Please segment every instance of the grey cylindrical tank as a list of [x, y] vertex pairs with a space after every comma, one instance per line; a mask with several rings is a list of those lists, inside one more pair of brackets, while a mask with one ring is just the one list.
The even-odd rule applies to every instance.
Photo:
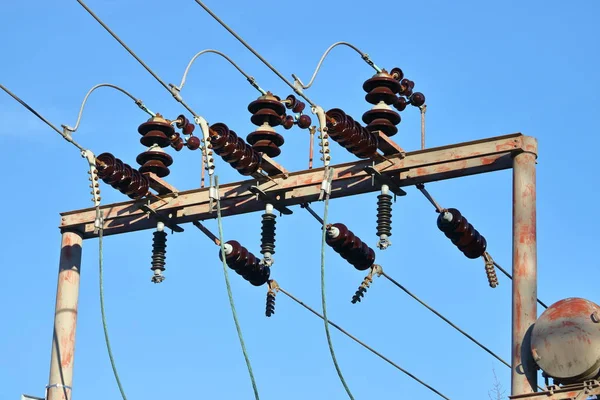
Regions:
[[567, 298], [552, 305], [540, 316], [533, 328], [531, 340], [531, 348], [534, 359], [539, 367], [558, 384], [576, 383], [597, 377], [600, 372], [600, 306], [590, 301], [579, 298]]

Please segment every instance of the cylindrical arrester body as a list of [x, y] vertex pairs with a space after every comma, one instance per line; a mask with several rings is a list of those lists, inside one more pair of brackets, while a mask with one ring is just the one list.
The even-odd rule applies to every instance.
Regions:
[[358, 270], [365, 270], [371, 267], [375, 261], [375, 252], [369, 246], [356, 236], [344, 225], [340, 223], [335, 223], [327, 227], [326, 243]]
[[261, 239], [261, 254], [263, 254], [263, 264], [270, 266], [273, 264], [272, 255], [275, 254], [275, 246], [276, 216], [273, 212], [273, 207], [271, 204], [267, 204], [266, 211], [262, 216]]
[[152, 282], [159, 283], [163, 281], [164, 277], [162, 273], [165, 269], [167, 233], [164, 230], [164, 223], [159, 222], [157, 229], [153, 234], [152, 258], [151, 263], [151, 270], [153, 270], [154, 274], [152, 277]]
[[381, 193], [378, 197], [377, 218], [377, 231], [376, 233], [379, 238], [377, 246], [379, 249], [384, 250], [392, 244], [389, 238], [392, 234], [391, 232], [392, 204], [392, 196], [389, 192], [389, 187], [386, 185], [381, 185]]
[[475, 259], [482, 256], [486, 250], [487, 244], [486, 240], [468, 221], [457, 209], [451, 208], [440, 213], [437, 220], [438, 227], [452, 242], [467, 257], [471, 259]]
[[[261, 265], [259, 259], [250, 252], [238, 242], [233, 240], [225, 243], [225, 261], [227, 265], [246, 280], [255, 286], [260, 286], [266, 283], [270, 276], [270, 268], [265, 265]], [[219, 257], [222, 261], [222, 255], [219, 249]]]

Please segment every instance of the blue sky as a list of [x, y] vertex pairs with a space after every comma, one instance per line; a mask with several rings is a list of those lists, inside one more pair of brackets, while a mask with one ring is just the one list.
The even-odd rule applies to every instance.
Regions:
[[[597, 300], [592, 278], [597, 273], [596, 174], [599, 123], [595, 113], [599, 102], [597, 2], [442, 2], [350, 3], [333, 0], [307, 0], [300, 3], [262, 0], [253, 2], [211, 1], [207, 4], [287, 76], [294, 72], [307, 81], [324, 49], [342, 39], [363, 48], [381, 68], [401, 67], [427, 97], [427, 147], [519, 132], [539, 139], [538, 180], [539, 297], [548, 303], [572, 296]], [[150, 284], [150, 230], [105, 239], [105, 284], [108, 321], [117, 364], [129, 399], [194, 398], [251, 399], [252, 392], [229, 309], [217, 248], [190, 224], [184, 233], [168, 236], [167, 279], [162, 285]], [[0, 288], [4, 308], [0, 349], [1, 399], [17, 399], [22, 392], [41, 396], [47, 383], [60, 237], [58, 212], [90, 206], [85, 160], [68, 144], [8, 96], [0, 94], [0, 111], [2, 239], [4, 276]], [[74, 0], [55, 3], [30, 0], [0, 6], [0, 80], [56, 124], [74, 124], [81, 99], [91, 86], [104, 81], [120, 85], [144, 100], [150, 108], [173, 118], [184, 110]], [[376, 280], [362, 304], [352, 305], [349, 300], [363, 276], [330, 250], [327, 254], [328, 305], [330, 318], [453, 399], [486, 399], [495, 371], [507, 391], [511, 385], [509, 371], [385, 280]], [[393, 246], [376, 257], [388, 273], [502, 356], [510, 360], [510, 282], [500, 276], [500, 287], [489, 289], [481, 262], [466, 259], [436, 228], [433, 209], [414, 188], [407, 188], [408, 194], [394, 205]], [[346, 399], [331, 362], [321, 321], [280, 294], [274, 318], [264, 318], [265, 291], [233, 275], [231, 284], [262, 399]], [[291, 91], [191, 0], [167, 2], [133, 0], [125, 2], [90, 0], [88, 4], [166, 81], [178, 83], [189, 58], [206, 47], [224, 51], [255, 77], [262, 87], [284, 96]], [[505, 171], [428, 185], [429, 190], [444, 207], [457, 207], [486, 236], [490, 253], [504, 268], [511, 268], [511, 171]], [[98, 241], [84, 243], [74, 383], [75, 399], [119, 399], [104, 345], [98, 299]], [[257, 95], [240, 74], [215, 55], [204, 55], [196, 62], [182, 95], [209, 123], [224, 122], [245, 135], [253, 130], [246, 107]], [[279, 219], [276, 260], [272, 275], [288, 290], [315, 308], [319, 305], [319, 226], [298, 207], [292, 216]], [[147, 118], [129, 99], [110, 89], [101, 89], [91, 98], [76, 140], [98, 154], [107, 150], [130, 163], [143, 150], [136, 127]], [[333, 339], [342, 370], [357, 399], [439, 398], [334, 330]], [[354, 52], [341, 47], [333, 51], [308, 94], [326, 109], [339, 107], [356, 117], [368, 109], [361, 83], [373, 74]], [[342, 222], [374, 246], [376, 193], [331, 202], [330, 220]], [[259, 253], [259, 213], [224, 220], [225, 237], [238, 240]], [[168, 180], [182, 190], [199, 186], [199, 153], [178, 152]], [[288, 170], [306, 169], [308, 140], [306, 130], [288, 130], [280, 161]], [[394, 139], [408, 151], [419, 148], [419, 111], [408, 109]], [[221, 183], [241, 179], [228, 165], [217, 163]], [[335, 143], [332, 147], [334, 164], [354, 158]], [[124, 195], [103, 186], [103, 202], [123, 201]]]

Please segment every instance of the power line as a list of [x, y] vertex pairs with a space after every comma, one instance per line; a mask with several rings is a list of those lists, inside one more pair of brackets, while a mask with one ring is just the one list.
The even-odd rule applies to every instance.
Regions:
[[63, 137], [63, 138], [76, 147], [82, 152], [86, 150], [73, 139], [70, 135], [66, 134], [60, 130], [53, 124], [45, 118], [39, 113], [7, 88], [0, 83], [0, 88], [13, 98], [15, 100], [45, 123], [51, 128]]
[[[511, 274], [509, 273], [496, 262], [494, 260], [494, 266], [499, 270], [506, 276], [510, 279], [512, 280], [513, 278]], [[540, 304], [543, 308], [547, 309], [548, 307], [547, 305], [538, 298], [536, 299], [539, 305]]]
[[[450, 400], [450, 399], [431, 386], [424, 382], [414, 375], [401, 367], [377, 351], [360, 340], [332, 321], [327, 319], [327, 323], [332, 326], [345, 335], [368, 350], [411, 378], [422, 385], [446, 400]], [[279, 286], [279, 291], [280, 291], [294, 301], [315, 315], [324, 320], [324, 316], [319, 313], [284, 289]]]

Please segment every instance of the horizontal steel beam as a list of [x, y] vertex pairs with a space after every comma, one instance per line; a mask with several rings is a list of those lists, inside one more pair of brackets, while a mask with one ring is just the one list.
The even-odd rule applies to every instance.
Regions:
[[[390, 155], [385, 159], [356, 161], [332, 166], [335, 171], [333, 176], [331, 198], [345, 197], [379, 190], [378, 186], [372, 185], [371, 176], [363, 169], [370, 165], [396, 182], [400, 187], [512, 168], [512, 156], [524, 151], [537, 154], [537, 139], [517, 133], [498, 137], [411, 152], [401, 155]], [[217, 213], [209, 207], [209, 188], [148, 197], [142, 200], [111, 204], [103, 206], [105, 222], [104, 236], [153, 228], [157, 223], [139, 208], [141, 204], [146, 204], [174, 224], [181, 224], [194, 221], [215, 218]], [[254, 179], [220, 185], [222, 216], [228, 216], [258, 211], [264, 208], [264, 204], [256, 199], [249, 187], [256, 185], [266, 193], [278, 199], [282, 205], [291, 206], [318, 200], [324, 173], [323, 167], [275, 176], [270, 180], [259, 183]], [[94, 231], [95, 209], [87, 209], [61, 213], [61, 229], [80, 231], [85, 239], [96, 237]]]

